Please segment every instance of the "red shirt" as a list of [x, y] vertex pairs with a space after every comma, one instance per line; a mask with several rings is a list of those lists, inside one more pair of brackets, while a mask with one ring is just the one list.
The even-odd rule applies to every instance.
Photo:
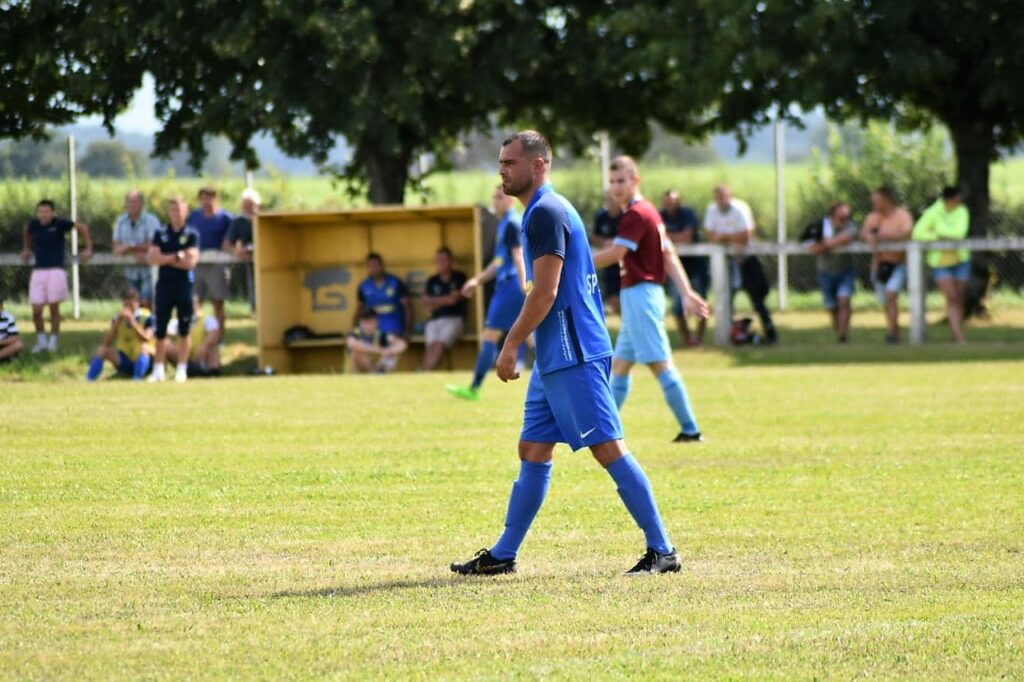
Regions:
[[647, 282], [662, 284], [666, 277], [663, 252], [664, 228], [662, 219], [657, 209], [646, 199], [639, 198], [633, 201], [621, 216], [615, 243], [625, 246], [629, 249], [620, 263], [621, 275], [621, 286], [624, 288]]

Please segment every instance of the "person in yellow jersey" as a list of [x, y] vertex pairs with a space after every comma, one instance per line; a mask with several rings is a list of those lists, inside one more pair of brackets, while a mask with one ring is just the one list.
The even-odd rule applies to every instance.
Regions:
[[155, 318], [150, 310], [141, 306], [139, 293], [133, 287], [125, 290], [122, 296], [122, 309], [113, 319], [103, 338], [102, 343], [91, 361], [87, 374], [87, 381], [95, 381], [102, 373], [104, 362], [109, 361], [116, 368], [119, 375], [131, 376], [133, 380], [141, 380], [150, 370], [155, 349], [154, 342]]
[[[954, 342], [960, 344], [966, 343], [963, 331], [964, 307], [967, 283], [970, 277], [970, 252], [964, 249], [950, 250], [928, 250], [926, 258], [937, 287], [941, 290], [946, 300], [947, 316]], [[970, 216], [967, 208], [963, 205], [960, 190], [955, 187], [946, 187], [937, 201], [924, 212], [913, 227], [912, 239], [924, 242], [946, 240], [963, 240], [969, 232]]]
[[[192, 324], [189, 329], [190, 349], [187, 364], [187, 376], [196, 377], [220, 376], [221, 372], [221, 364], [219, 346], [222, 334], [217, 315], [209, 315], [204, 311], [201, 300], [197, 297], [193, 297], [194, 314]], [[178, 336], [177, 320], [171, 320], [168, 330], [170, 335]], [[177, 351], [173, 348], [168, 348], [168, 357], [171, 362], [178, 363]]]

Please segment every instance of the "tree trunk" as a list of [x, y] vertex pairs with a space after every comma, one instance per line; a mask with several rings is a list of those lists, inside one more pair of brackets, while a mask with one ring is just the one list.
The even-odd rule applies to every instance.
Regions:
[[[995, 156], [995, 150], [991, 125], [982, 120], [960, 120], [948, 124], [956, 153], [958, 173], [957, 183], [963, 193], [965, 203], [971, 216], [969, 236], [985, 236], [990, 230], [990, 165]], [[965, 319], [986, 313], [985, 301], [990, 283], [989, 268], [989, 254], [973, 253], [971, 257], [971, 275], [966, 287]]]
[[388, 151], [376, 149], [364, 149], [362, 155], [369, 187], [369, 200], [373, 205], [388, 204], [403, 204], [411, 159], [411, 153], [403, 150], [397, 154]]
[[990, 177], [990, 165], [995, 156], [992, 127], [988, 122], [981, 120], [961, 120], [948, 123], [956, 153], [958, 173], [957, 183], [963, 193], [965, 203], [971, 214], [970, 236], [984, 236], [989, 229], [990, 201], [989, 181]]

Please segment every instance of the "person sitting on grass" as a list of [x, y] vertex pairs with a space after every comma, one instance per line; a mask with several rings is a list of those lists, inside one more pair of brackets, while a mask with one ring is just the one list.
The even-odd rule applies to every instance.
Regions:
[[382, 331], [379, 327], [378, 315], [371, 307], [360, 312], [357, 328], [349, 334], [346, 344], [351, 356], [353, 370], [358, 373], [386, 373], [394, 370], [401, 355], [407, 348], [407, 342], [397, 334]]
[[[219, 347], [222, 338], [221, 329], [216, 315], [207, 315], [198, 296], [193, 296], [193, 320], [188, 333], [190, 341], [187, 365], [187, 373], [189, 377], [212, 377], [221, 375], [221, 363]], [[173, 337], [178, 336], [178, 322], [175, 318], [169, 323], [168, 334]], [[168, 346], [168, 359], [177, 365], [179, 361], [176, 348]]]
[[10, 362], [15, 357], [23, 350], [23, 344], [17, 328], [16, 321], [13, 315], [4, 309], [4, 301], [0, 297], [0, 363]]
[[154, 342], [155, 318], [150, 310], [141, 306], [139, 291], [133, 288], [128, 288], [121, 294], [122, 307], [119, 313], [113, 318], [109, 327], [105, 333], [101, 344], [91, 361], [86, 377], [89, 382], [96, 381], [102, 373], [104, 362], [109, 361], [116, 369], [119, 375], [129, 376], [135, 381], [141, 380], [150, 370], [155, 349]]

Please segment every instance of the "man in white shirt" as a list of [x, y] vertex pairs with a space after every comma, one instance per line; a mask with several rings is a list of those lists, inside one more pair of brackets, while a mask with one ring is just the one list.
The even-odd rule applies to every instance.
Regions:
[[125, 266], [124, 274], [129, 286], [139, 292], [142, 307], [151, 308], [153, 291], [151, 269], [147, 261], [147, 255], [154, 235], [161, 227], [157, 217], [144, 209], [144, 199], [142, 193], [136, 189], [128, 192], [125, 197], [125, 211], [116, 220], [113, 236], [113, 253], [119, 255], [131, 255], [139, 265]]
[[707, 208], [704, 215], [704, 228], [709, 241], [731, 245], [735, 257], [731, 262], [732, 292], [742, 287], [746, 292], [754, 309], [760, 318], [766, 341], [771, 344], [777, 342], [777, 333], [770, 312], [765, 303], [770, 287], [762, 265], [756, 256], [744, 256], [745, 247], [753, 240], [753, 233], [756, 225], [749, 204], [733, 196], [730, 187], [718, 184], [713, 191], [714, 200]]

